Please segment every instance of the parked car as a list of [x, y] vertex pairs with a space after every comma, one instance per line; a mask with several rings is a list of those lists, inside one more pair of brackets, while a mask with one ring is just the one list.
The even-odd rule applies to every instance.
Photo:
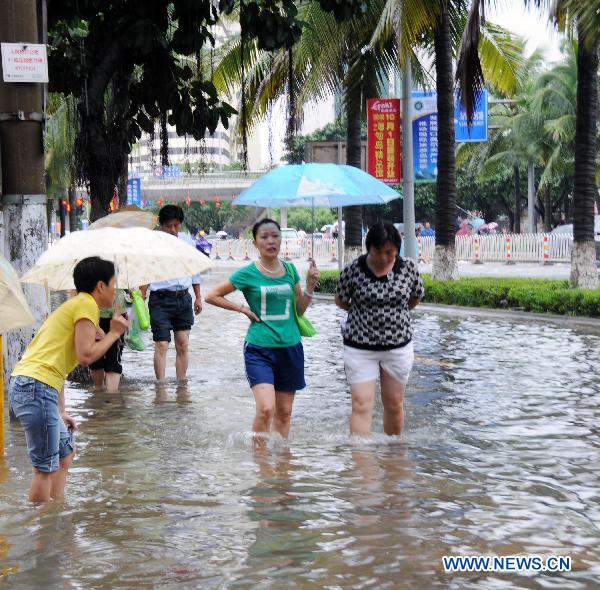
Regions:
[[281, 245], [281, 255], [290, 257], [291, 258], [298, 258], [302, 256], [302, 241], [299, 236], [297, 230], [293, 228], [281, 228], [281, 236], [282, 240]]

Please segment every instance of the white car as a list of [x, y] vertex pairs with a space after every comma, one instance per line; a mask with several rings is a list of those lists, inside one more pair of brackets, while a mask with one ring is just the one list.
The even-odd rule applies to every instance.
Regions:
[[300, 258], [303, 252], [302, 241], [298, 234], [297, 230], [293, 228], [281, 228], [281, 239], [282, 237], [280, 255], [289, 258]]

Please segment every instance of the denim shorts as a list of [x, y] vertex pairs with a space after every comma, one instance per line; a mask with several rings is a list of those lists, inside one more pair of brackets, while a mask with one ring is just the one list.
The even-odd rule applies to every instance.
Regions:
[[171, 331], [175, 332], [180, 331], [189, 331], [194, 323], [194, 319], [192, 298], [189, 292], [173, 294], [162, 291], [151, 291], [148, 306], [150, 315], [152, 332], [154, 341], [171, 341]]
[[276, 391], [291, 392], [302, 389], [306, 386], [304, 376], [304, 356], [302, 344], [289, 347], [279, 348], [264, 347], [245, 342], [244, 349], [244, 355], [246, 374], [250, 387], [260, 384], [273, 384]]
[[9, 396], [10, 406], [23, 427], [26, 437], [28, 455], [33, 466], [42, 472], [50, 473], [59, 470], [59, 459], [69, 456], [74, 450], [73, 436], [67, 429], [59, 413], [57, 390], [33, 378], [24, 376], [15, 376], [10, 379]]

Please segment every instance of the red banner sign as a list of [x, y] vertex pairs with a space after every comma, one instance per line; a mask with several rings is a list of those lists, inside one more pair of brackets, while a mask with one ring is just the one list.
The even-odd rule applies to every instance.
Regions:
[[367, 99], [367, 120], [368, 136], [367, 159], [367, 171], [376, 178], [388, 184], [397, 184], [401, 182], [401, 128], [400, 99]]

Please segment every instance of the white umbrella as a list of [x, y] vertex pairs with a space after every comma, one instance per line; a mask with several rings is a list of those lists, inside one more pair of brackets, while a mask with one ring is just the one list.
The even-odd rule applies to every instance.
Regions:
[[4, 453], [4, 388], [3, 351], [2, 332], [33, 324], [35, 320], [26, 301], [16, 272], [7, 260], [0, 253], [0, 460]]
[[33, 324], [35, 321], [24, 295], [16, 272], [7, 260], [0, 253], [0, 333], [6, 331]]
[[94, 230], [109, 227], [118, 228], [141, 227], [145, 227], [152, 230], [156, 225], [158, 217], [151, 212], [142, 210], [136, 207], [132, 207], [116, 211], [97, 220], [88, 227]]
[[97, 256], [114, 262], [117, 268], [117, 283], [120, 288], [134, 288], [147, 283], [183, 277], [203, 272], [214, 266], [213, 262], [191, 245], [165, 232], [135, 227], [126, 229], [108, 228], [91, 231], [76, 231], [62, 238], [39, 258], [35, 265], [20, 280], [28, 283], [47, 284], [51, 289], [60, 290], [74, 288], [72, 276], [75, 265], [81, 260], [90, 256]]

